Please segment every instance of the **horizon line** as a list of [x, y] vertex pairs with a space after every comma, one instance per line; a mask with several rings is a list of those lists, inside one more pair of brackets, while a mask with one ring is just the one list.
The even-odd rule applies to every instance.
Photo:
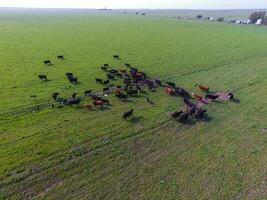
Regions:
[[206, 11], [219, 10], [267, 10], [267, 8], [104, 8], [93, 8], [85, 7], [87, 8], [73, 7], [74, 8], [68, 7], [26, 7], [12, 7], [14, 6], [8, 7], [1, 7], [0, 5], [0, 9], [6, 8], [7, 9], [12, 9], [12, 8], [16, 9], [20, 8], [21, 9], [73, 9], [82, 10], [80, 9], [89, 10], [202, 10]]

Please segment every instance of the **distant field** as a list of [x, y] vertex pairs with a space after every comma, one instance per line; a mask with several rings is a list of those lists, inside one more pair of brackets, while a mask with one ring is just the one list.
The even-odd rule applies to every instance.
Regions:
[[[246, 26], [237, 26], [224, 23], [214, 23], [177, 20], [164, 16], [176, 16], [175, 12], [162, 11], [154, 16], [154, 11], [147, 16], [123, 15], [119, 11], [113, 12], [62, 10], [16, 10], [4, 9], [0, 14], [0, 97], [0, 199], [166, 199], [267, 199], [267, 156], [266, 141], [267, 125], [267, 31], [266, 27]], [[241, 103], [228, 102], [211, 104], [206, 106], [209, 118], [204, 123], [194, 120], [184, 125], [170, 120], [168, 116], [170, 112], [180, 109], [183, 104], [181, 98], [167, 96], [161, 89], [147, 95], [155, 102], [155, 106], [146, 105], [145, 96], [134, 98], [128, 103], [120, 102], [111, 95], [109, 99], [112, 105], [109, 109], [92, 111], [74, 107], [66, 107], [59, 109], [44, 108], [37, 112], [29, 110], [33, 106], [46, 103], [52, 103], [51, 94], [57, 91], [64, 97], [68, 97], [74, 92], [83, 97], [83, 90], [92, 89], [96, 91], [102, 90], [102, 86], [95, 84], [95, 77], [105, 78], [100, 66], [106, 62], [117, 68], [123, 68], [123, 63], [129, 63], [144, 71], [150, 76], [174, 82], [192, 92], [199, 92], [193, 85], [197, 82], [209, 85], [215, 91], [235, 90], [235, 94]], [[121, 115], [131, 108], [135, 108], [134, 119], [130, 122], [121, 122]], [[65, 72], [73, 72], [80, 80], [80, 85], [71, 85], [65, 77]], [[232, 12], [224, 15], [245, 17], [247, 11]], [[50, 81], [44, 83], [37, 78], [38, 74], [47, 74]], [[54, 65], [49, 67], [44, 66], [42, 60], [51, 59]], [[115, 61], [111, 56], [117, 53], [122, 57], [121, 61]], [[55, 58], [62, 53], [67, 59], [61, 62]], [[199, 12], [188, 11], [181, 15], [194, 15]], [[91, 103], [89, 98], [81, 103]], [[222, 13], [212, 11], [220, 17]], [[113, 84], [122, 84], [119, 80]]]

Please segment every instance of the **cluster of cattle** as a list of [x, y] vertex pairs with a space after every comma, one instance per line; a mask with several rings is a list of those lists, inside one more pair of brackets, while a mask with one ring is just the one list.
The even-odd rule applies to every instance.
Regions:
[[[205, 97], [201, 95], [194, 93], [191, 94], [184, 89], [179, 87], [177, 87], [175, 83], [167, 82], [168, 86], [165, 87], [165, 92], [170, 95], [173, 96], [179, 96], [183, 97], [183, 100], [186, 108], [179, 111], [172, 112], [171, 117], [171, 118], [179, 121], [182, 122], [187, 121], [190, 116], [194, 116], [197, 119], [202, 119], [207, 111], [206, 109], [202, 109], [204, 105], [209, 103], [218, 99], [223, 100], [233, 100], [234, 96], [235, 95], [231, 92], [210, 92], [208, 86], [197, 84], [195, 86], [205, 93]], [[194, 103], [189, 99], [193, 99], [197, 102], [195, 103]]]
[[[186, 108], [179, 111], [176, 111], [171, 114], [171, 118], [183, 122], [187, 120], [191, 115], [198, 119], [203, 118], [207, 110], [203, 109], [203, 105], [220, 98], [220, 93], [213, 93], [209, 92], [209, 87], [197, 84], [198, 88], [206, 93], [204, 97], [198, 94], [193, 93], [191, 94], [183, 88], [176, 86], [176, 84], [172, 82], [163, 83], [160, 79], [152, 79], [147, 76], [148, 75], [127, 63], [123, 64], [127, 69], [117, 69], [111, 68], [108, 63], [103, 65], [99, 68], [105, 73], [106, 79], [96, 77], [95, 80], [96, 84], [101, 84], [103, 88], [102, 92], [93, 93], [93, 90], [88, 90], [84, 91], [85, 98], [90, 96], [93, 101], [92, 104], [87, 104], [83, 107], [89, 110], [98, 107], [104, 108], [102, 107], [110, 105], [109, 100], [105, 98], [112, 92], [118, 100], [126, 102], [129, 97], [136, 97], [140, 93], [145, 93], [144, 88], [146, 87], [149, 91], [153, 91], [159, 87], [163, 87], [166, 93], [171, 96], [178, 96], [182, 97]], [[53, 100], [61, 105], [60, 107], [67, 104], [67, 106], [74, 105], [80, 106], [82, 98], [77, 98], [77, 93], [75, 93], [69, 98], [60, 98], [58, 92], [54, 92], [52, 95]], [[69, 81], [74, 84], [78, 83], [78, 79], [73, 73], [67, 72], [66, 76]], [[123, 114], [122, 119], [126, 120], [132, 116], [134, 111], [133, 108]], [[121, 80], [124, 84], [111, 87], [111, 83], [116, 80]], [[234, 99], [233, 93], [229, 92], [226, 93], [227, 99]], [[146, 98], [147, 103], [153, 105], [156, 104], [147, 97]], [[39, 75], [40, 80], [47, 80], [46, 75]], [[51, 61], [44, 61], [44, 64], [51, 65]], [[113, 55], [114, 59], [120, 59], [119, 55]], [[64, 56], [58, 56], [58, 59], [64, 59]], [[196, 103], [192, 103], [192, 99], [196, 99]]]

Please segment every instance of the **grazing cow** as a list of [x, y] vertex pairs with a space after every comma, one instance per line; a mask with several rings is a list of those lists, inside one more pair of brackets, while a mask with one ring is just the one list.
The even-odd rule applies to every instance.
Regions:
[[108, 93], [110, 88], [108, 87], [104, 88], [103, 89], [103, 93]]
[[215, 94], [212, 94], [208, 93], [207, 95], [206, 93], [206, 97], [205, 95], [206, 99], [208, 99], [215, 100], [219, 98], [219, 96]]
[[172, 82], [166, 82], [168, 86], [172, 87], [176, 87], [176, 84]]
[[116, 94], [115, 97], [117, 97], [119, 99], [123, 99], [125, 102], [127, 99], [127, 95], [122, 93], [120, 94]]
[[208, 111], [207, 110], [199, 109], [196, 114], [195, 117], [199, 119], [202, 118], [203, 118], [204, 114]]
[[85, 96], [90, 96], [90, 95], [92, 91], [93, 90], [89, 90], [84, 92]]
[[47, 66], [51, 66], [52, 64], [50, 60], [46, 60], [42, 62]]
[[66, 75], [68, 77], [73, 77], [75, 75], [73, 73], [67, 72]]
[[129, 68], [131, 67], [131, 65], [127, 63], [124, 64], [124, 65]]
[[175, 90], [176, 94], [177, 94], [183, 97], [190, 97], [189, 91], [188, 93], [185, 89], [178, 87], [176, 87]]
[[99, 78], [95, 78], [97, 84], [98, 83], [103, 84], [103, 80]]
[[197, 87], [201, 90], [207, 92], [209, 92], [209, 87], [208, 86], [196, 84]]
[[156, 85], [161, 86], [162, 86], [162, 82], [158, 79], [155, 79], [155, 81]]
[[45, 75], [40, 75], [38, 76], [41, 81], [47, 81], [47, 76]]
[[107, 71], [109, 69], [107, 67], [103, 66], [101, 66], [101, 68], [103, 71]]
[[103, 107], [104, 106], [104, 102], [99, 100], [94, 102], [93, 103], [95, 107], [99, 106]]
[[69, 76], [67, 77], [70, 82], [70, 83], [77, 84], [78, 82], [78, 78], [71, 76]]
[[115, 79], [114, 75], [110, 74], [112, 73], [107, 73], [107, 78], [111, 80], [114, 80]]
[[127, 91], [127, 95], [132, 96], [137, 95], [138, 94], [138, 90], [130, 89], [132, 90], [129, 90]]
[[180, 111], [178, 112], [174, 112], [171, 114], [171, 118], [174, 119], [178, 119], [183, 112], [184, 111]]
[[231, 92], [228, 93], [228, 98], [231, 100], [235, 99], [234, 98], [234, 94]]
[[131, 117], [133, 116], [133, 111], [135, 110], [131, 109], [130, 111], [124, 113], [122, 119], [122, 120], [126, 120]]
[[196, 99], [200, 101], [204, 98], [200, 95], [193, 93], [192, 92], [192, 96]]
[[60, 56], [57, 56], [59, 60], [64, 60], [65, 59], [63, 55], [58, 55]]
[[109, 67], [109, 64], [105, 64], [102, 66], [106, 67]]
[[110, 84], [110, 80], [107, 80], [102, 83], [105, 85], [106, 85]]
[[113, 56], [115, 60], [116, 59], [119, 60], [120, 59], [119, 55], [115, 55]]
[[56, 92], [52, 94], [52, 97], [54, 101], [57, 101], [57, 99], [59, 95], [59, 94], [60, 93]]
[[188, 112], [184, 112], [180, 115], [179, 120], [181, 122], [186, 121], [188, 119], [189, 115], [189, 113]]
[[75, 105], [79, 106], [79, 105], [81, 101], [81, 99], [75, 99], [71, 98], [67, 100], [67, 105]]
[[175, 91], [171, 88], [169, 87], [165, 87], [164, 89], [167, 94], [174, 96], [175, 95]]

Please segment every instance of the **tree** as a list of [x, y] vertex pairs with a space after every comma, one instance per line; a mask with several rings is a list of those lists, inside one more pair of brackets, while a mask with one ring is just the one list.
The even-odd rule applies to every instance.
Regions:
[[222, 17], [220, 17], [218, 18], [217, 19], [218, 22], [223, 22], [224, 20], [224, 18]]
[[203, 16], [199, 14], [199, 16], [198, 14], [196, 18], [199, 19], [203, 18]]
[[251, 15], [249, 17], [249, 18], [253, 23], [257, 22], [258, 19], [263, 19], [264, 21], [266, 13], [267, 12], [255, 12], [251, 13]]

